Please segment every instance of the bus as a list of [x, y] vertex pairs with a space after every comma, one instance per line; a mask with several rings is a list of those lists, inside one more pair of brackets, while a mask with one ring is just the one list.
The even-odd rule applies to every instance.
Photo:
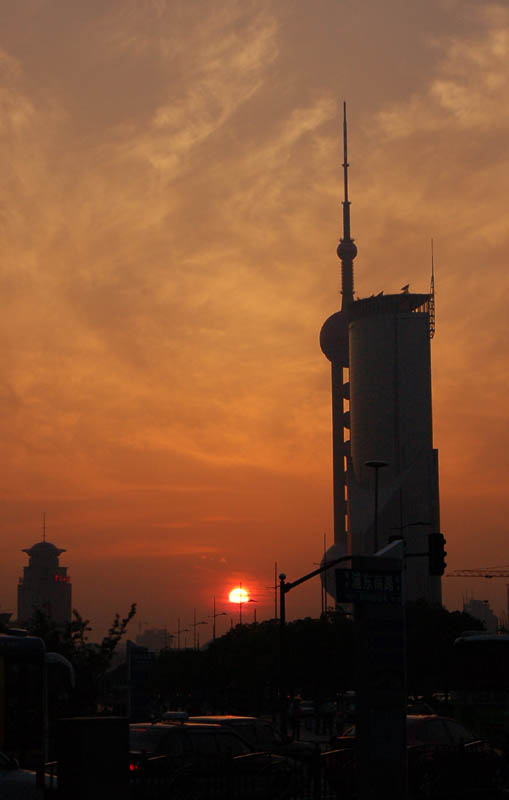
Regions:
[[489, 634], [475, 631], [462, 634], [454, 643], [451, 682], [451, 699], [455, 718], [474, 731], [479, 736], [507, 752], [509, 751], [509, 634]]
[[37, 637], [12, 632], [0, 633], [0, 751], [16, 759], [22, 767], [36, 769], [53, 756], [52, 743], [56, 716], [64, 716], [66, 702], [74, 685], [74, 670], [69, 661], [59, 654], [46, 652], [43, 640]]

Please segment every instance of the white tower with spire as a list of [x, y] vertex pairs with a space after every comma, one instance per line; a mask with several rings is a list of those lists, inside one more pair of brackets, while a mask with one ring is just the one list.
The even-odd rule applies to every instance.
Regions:
[[343, 135], [344, 158], [343, 163], [344, 187], [343, 214], [343, 233], [337, 248], [337, 254], [341, 262], [341, 309], [328, 318], [321, 329], [320, 338], [321, 349], [331, 363], [332, 402], [333, 459], [334, 544], [338, 556], [349, 552], [348, 497], [347, 459], [350, 454], [349, 376], [349, 326], [354, 295], [353, 262], [357, 254], [357, 248], [351, 236], [350, 225], [350, 203], [348, 193], [348, 166], [346, 104], [344, 104]]
[[[342, 307], [324, 323], [319, 337], [322, 350], [331, 363], [332, 391], [334, 543], [325, 556], [327, 561], [344, 554], [371, 554], [382, 548], [395, 536], [404, 537], [407, 554], [426, 553], [427, 534], [439, 531], [438, 458], [432, 439], [431, 371], [430, 338], [434, 330], [433, 294], [411, 294], [407, 285], [400, 293], [384, 295], [383, 291], [366, 298], [354, 299], [353, 262], [358, 250], [351, 236], [348, 177], [346, 106], [344, 109], [344, 162], [343, 234], [337, 250], [341, 263]], [[428, 574], [428, 558], [415, 556], [406, 560], [406, 599], [424, 599], [431, 602], [441, 602], [441, 579]], [[372, 468], [373, 462], [385, 465], [380, 471]], [[327, 585], [333, 589], [333, 582], [328, 578]]]

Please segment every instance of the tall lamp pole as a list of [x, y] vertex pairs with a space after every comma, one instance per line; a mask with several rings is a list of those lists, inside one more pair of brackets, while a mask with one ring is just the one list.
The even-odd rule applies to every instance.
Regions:
[[286, 613], [285, 602], [287, 589], [286, 584], [286, 573], [280, 573], [279, 578], [279, 597], [280, 601], [279, 618], [279, 631], [280, 635], [279, 650], [279, 691], [280, 713], [280, 729], [283, 739], [286, 740], [288, 733], [287, 680], [287, 665], [286, 636]]
[[172, 636], [177, 635], [177, 649], [180, 650], [180, 634], [184, 632], [189, 632], [189, 629], [187, 628], [182, 629], [180, 626], [180, 618], [178, 618], [178, 626], [177, 631], [172, 634], [169, 634]]
[[218, 616], [227, 615], [227, 613], [225, 612], [217, 612], [216, 614], [216, 600], [214, 595], [213, 600], [213, 613], [214, 614], [208, 617], [213, 619], [213, 641], [215, 641], [216, 637], [216, 619]]
[[388, 462], [381, 460], [370, 460], [365, 462], [365, 466], [372, 468], [375, 472], [375, 481], [374, 504], [374, 553], [378, 552], [378, 495], [379, 481], [378, 474], [380, 469], [388, 466]]
[[[254, 612], [253, 617], [253, 621], [256, 625], [256, 607], [255, 606], [253, 610]], [[250, 599], [246, 601], [249, 603], [257, 603], [257, 600], [250, 598]]]
[[193, 623], [188, 623], [193, 629], [193, 649], [196, 650], [197, 648], [197, 632], [196, 630], [197, 626], [202, 625], [209, 624], [205, 621], [196, 621], [196, 609], [193, 609]]

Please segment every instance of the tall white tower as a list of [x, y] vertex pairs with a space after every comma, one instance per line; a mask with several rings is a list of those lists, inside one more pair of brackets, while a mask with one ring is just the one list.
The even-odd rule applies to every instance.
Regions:
[[[395, 536], [404, 537], [407, 555], [427, 552], [427, 534], [439, 531], [438, 456], [433, 447], [432, 422], [430, 337], [433, 323], [432, 294], [413, 294], [405, 286], [401, 294], [387, 295], [382, 293], [361, 299], [353, 299], [353, 261], [358, 252], [350, 233], [350, 205], [348, 194], [347, 125], [344, 112], [344, 163], [343, 235], [337, 250], [341, 263], [342, 307], [323, 324], [320, 336], [321, 349], [331, 362], [332, 390], [334, 536], [334, 544], [324, 558], [329, 560], [348, 553], [368, 555], [383, 547]], [[422, 598], [430, 602], [441, 602], [441, 578], [428, 575], [428, 557], [407, 558], [405, 586], [407, 600]], [[368, 462], [384, 465], [383, 469], [373, 469]]]

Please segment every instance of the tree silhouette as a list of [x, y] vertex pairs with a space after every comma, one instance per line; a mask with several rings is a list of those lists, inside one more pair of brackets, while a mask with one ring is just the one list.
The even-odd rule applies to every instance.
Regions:
[[136, 612], [136, 604], [132, 604], [126, 616], [122, 617], [117, 613], [107, 633], [99, 643], [88, 642], [88, 635], [91, 631], [90, 621], [83, 618], [77, 610], [73, 610], [73, 618], [62, 632], [42, 611], [38, 610], [28, 624], [29, 633], [44, 640], [47, 651], [59, 653], [70, 661], [76, 671], [76, 685], [69, 712], [73, 714], [96, 714], [99, 704], [103, 703], [109, 690], [107, 676], [113, 665], [113, 660], [117, 646], [125, 635], [129, 624]]

